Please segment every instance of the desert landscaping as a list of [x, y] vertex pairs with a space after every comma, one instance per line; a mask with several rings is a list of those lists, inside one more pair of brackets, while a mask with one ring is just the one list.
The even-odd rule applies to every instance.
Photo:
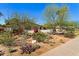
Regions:
[[[45, 22], [46, 21], [45, 23], [41, 24], [37, 24], [36, 20], [37, 21], [38, 19], [37, 19], [27, 15], [28, 14], [19, 14], [18, 12], [12, 13], [11, 14], [7, 16], [7, 19], [4, 14], [5, 13], [0, 12], [0, 17], [4, 17], [4, 24], [0, 24], [0, 56], [39, 56], [53, 49], [55, 49], [55, 48], [67, 43], [67, 42], [71, 41], [78, 36], [79, 36], [79, 23], [74, 21], [72, 21], [68, 19], [69, 15], [69, 7], [65, 5], [62, 5], [60, 8], [58, 5], [58, 7], [52, 4], [50, 4], [45, 7], [44, 8], [42, 12], [43, 12], [43, 17]], [[38, 18], [39, 18], [39, 17], [35, 15]], [[41, 22], [43, 22], [42, 20]]]
[[[31, 33], [31, 31], [29, 34], [29, 30], [27, 34], [27, 31], [25, 34], [11, 35], [13, 33], [7, 32], [2, 32], [2, 34], [0, 34], [0, 48], [1, 46], [0, 51], [0, 55], [13, 56], [38, 56], [50, 50], [55, 48], [56, 47], [66, 43], [67, 42], [73, 39], [74, 38], [72, 35], [68, 35], [70, 36], [68, 37], [60, 33], [56, 34], [53, 34], [49, 32], [50, 33], [46, 32], [47, 33], [44, 32], [43, 34], [43, 31], [41, 32], [42, 31], [36, 32], [35, 31]], [[76, 33], [75, 35], [77, 36], [79, 34]]]
[[[27, 39], [28, 38], [23, 39], [24, 37], [23, 38], [21, 34], [21, 36], [17, 35], [13, 37], [15, 38], [14, 41], [15, 39], [15, 44], [12, 44], [15, 46], [5, 46], [2, 44], [0, 45], [1, 49], [0, 48], [1, 52], [5, 53], [2, 55], [8, 55], [6, 56], [13, 55], [18, 56], [19, 55], [35, 55], [33, 56], [37, 55], [41, 55], [43, 53], [47, 52], [47, 51], [56, 47], [62, 44], [64, 44], [68, 41], [72, 39], [68, 38], [67, 38], [62, 35], [50, 35], [47, 41], [43, 42], [37, 42], [34, 40], [33, 39], [32, 37], [31, 39], [31, 37]], [[25, 45], [26, 42], [28, 45], [28, 46], [29, 47], [25, 47], [31, 49], [31, 46], [30, 48], [29, 45], [36, 45], [36, 47], [39, 47], [37, 49], [29, 54], [30, 53], [26, 53], [29, 51], [24, 51], [24, 53], [22, 54], [23, 50], [21, 48], [23, 47], [24, 48], [22, 45]], [[8, 45], [11, 44], [13, 43], [11, 43], [4, 43]], [[32, 42], [34, 41], [35, 41], [36, 42]], [[23, 42], [23, 40], [24, 40], [24, 41]], [[33, 49], [34, 48], [32, 48], [32, 49]], [[26, 50], [27, 50], [28, 49], [26, 49]]]

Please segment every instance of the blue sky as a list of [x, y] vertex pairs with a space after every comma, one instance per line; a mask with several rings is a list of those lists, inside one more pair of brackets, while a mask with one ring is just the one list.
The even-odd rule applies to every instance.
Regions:
[[[24, 4], [21, 3], [17, 4], [19, 3], [14, 4], [16, 3], [11, 3], [7, 4], [9, 3], [3, 3], [5, 4], [1, 3], [0, 6], [0, 12], [2, 12], [4, 16], [0, 18], [1, 20], [0, 19], [0, 24], [4, 24], [4, 19], [8, 17], [9, 14], [9, 16], [13, 13], [18, 12], [20, 14], [26, 14], [30, 16], [31, 17], [35, 18], [37, 23], [39, 24], [43, 24], [44, 23], [43, 19], [44, 21], [43, 14], [43, 13], [45, 9], [45, 7], [49, 5], [50, 4], [44, 3], [34, 3], [36, 4], [32, 3], [24, 3], [26, 4], [22, 3]], [[79, 19], [78, 16], [79, 18], [79, 4], [76, 4], [72, 3], [70, 4], [66, 4], [69, 8], [69, 20], [77, 21], [78, 23]], [[58, 4], [56, 5], [61, 6], [61, 4]]]

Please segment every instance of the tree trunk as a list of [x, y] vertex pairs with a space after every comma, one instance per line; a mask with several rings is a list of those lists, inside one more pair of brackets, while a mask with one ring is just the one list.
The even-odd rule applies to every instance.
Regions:
[[55, 36], [56, 32], [56, 27], [54, 25], [53, 29], [53, 33]]

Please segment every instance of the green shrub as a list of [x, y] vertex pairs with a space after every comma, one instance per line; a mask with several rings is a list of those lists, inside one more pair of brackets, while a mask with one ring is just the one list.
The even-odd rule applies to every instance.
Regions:
[[1, 36], [0, 40], [0, 44], [2, 44], [8, 46], [12, 46], [14, 44], [14, 40], [9, 32], [4, 32]]
[[64, 34], [65, 37], [74, 38], [75, 36], [74, 32], [71, 32], [69, 31], [65, 33]]
[[32, 47], [34, 49], [39, 49], [41, 47], [39, 45], [35, 44], [33, 44]]
[[29, 38], [32, 37], [32, 34], [27, 32], [26, 32], [24, 36], [25, 36], [27, 40]]
[[75, 36], [75, 28], [70, 27], [69, 26], [64, 34], [65, 37], [74, 38]]
[[47, 39], [47, 35], [45, 35], [45, 34], [41, 32], [38, 32], [33, 34], [33, 39], [38, 41], [39, 42], [45, 42], [43, 41]]
[[7, 45], [5, 46], [10, 46], [14, 45], [13, 41], [15, 40], [11, 39], [7, 38], [9, 39], [4, 39], [2, 40], [2, 44]]

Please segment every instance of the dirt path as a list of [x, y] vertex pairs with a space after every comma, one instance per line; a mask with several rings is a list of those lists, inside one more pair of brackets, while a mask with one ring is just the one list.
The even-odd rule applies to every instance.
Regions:
[[51, 50], [41, 55], [42, 56], [79, 56], [79, 36], [75, 38], [73, 39], [72, 39], [66, 43]]

